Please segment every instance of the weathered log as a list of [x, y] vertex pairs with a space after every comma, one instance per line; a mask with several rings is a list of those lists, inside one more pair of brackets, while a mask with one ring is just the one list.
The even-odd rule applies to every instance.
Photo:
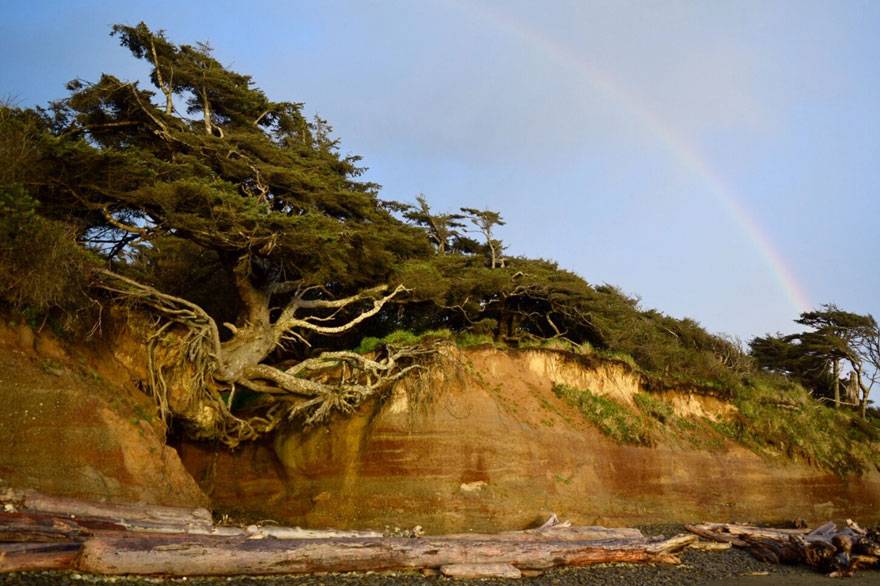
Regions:
[[57, 542], [55, 543], [0, 543], [0, 573], [30, 571], [57, 570], [72, 569], [80, 552], [81, 543]]
[[20, 491], [9, 489], [0, 494], [0, 502], [20, 512], [37, 513], [60, 516], [87, 522], [112, 522], [131, 528], [145, 529], [169, 527], [174, 527], [179, 531], [187, 529], [195, 529], [210, 530], [213, 526], [211, 514], [208, 510], [200, 508], [185, 508], [154, 505], [99, 503], [46, 495], [30, 490]]
[[509, 564], [458, 564], [454, 565], [441, 566], [440, 571], [444, 576], [459, 579], [477, 579], [496, 578], [517, 579], [522, 577], [522, 572], [515, 567]]
[[755, 557], [764, 561], [776, 563], [802, 563], [831, 576], [849, 576], [857, 569], [878, 566], [880, 544], [874, 531], [867, 531], [851, 520], [847, 520], [847, 526], [839, 529], [831, 521], [812, 530], [792, 529], [771, 529], [729, 524], [704, 524], [686, 527], [691, 531], [706, 538], [729, 542], [738, 547], [746, 549]]
[[299, 540], [249, 539], [207, 536], [131, 533], [97, 535], [85, 542], [77, 566], [79, 570], [103, 574], [190, 575], [278, 574], [419, 569], [466, 564], [509, 564], [521, 570], [542, 570], [557, 566], [579, 566], [613, 562], [636, 563], [679, 563], [673, 552], [686, 546], [690, 541], [678, 538], [664, 542], [648, 543], [644, 540], [606, 541], [495, 541], [490, 534], [479, 539], [461, 540], [445, 538], [364, 538]]
[[685, 525], [685, 528], [696, 535], [705, 539], [728, 544], [738, 547], [746, 547], [747, 543], [744, 541], [732, 535], [725, 533], [713, 531], [709, 529], [704, 525]]
[[647, 551], [654, 553], [671, 553], [683, 550], [698, 540], [696, 535], [681, 534], [668, 539], [663, 539], [651, 540], [651, 543], [646, 547]]
[[[645, 538], [640, 530], [629, 528], [608, 528], [597, 526], [560, 526], [556, 527], [532, 529], [526, 530], [501, 532], [491, 535], [492, 540], [508, 542], [544, 540], [551, 541], [606, 541], [641, 540]], [[488, 536], [484, 534], [464, 533], [441, 536], [444, 539], [465, 541], [474, 540], [485, 540]]]
[[469, 534], [419, 538], [385, 537], [373, 532], [320, 531], [281, 527], [217, 527], [210, 523], [209, 513], [199, 510], [86, 503], [25, 492], [3, 509], [17, 512], [0, 513], [0, 540], [10, 542], [3, 545], [0, 571], [43, 569], [75, 569], [102, 574], [203, 575], [269, 574], [446, 568], [445, 574], [476, 572], [510, 575], [523, 571], [535, 572], [562, 565], [576, 566], [612, 562], [678, 563], [675, 553], [697, 540], [695, 535], [686, 534], [669, 539], [644, 537], [637, 529], [610, 529], [602, 527], [574, 527], [553, 517], [537, 529], [492, 535]]
[[785, 529], [757, 527], [748, 525], [713, 523], [705, 523], [697, 525], [687, 525], [688, 530], [699, 529], [705, 532], [715, 534], [725, 534], [737, 537], [748, 535], [748, 536], [761, 537], [772, 539], [786, 539], [791, 535], [805, 535], [811, 532], [809, 529]]
[[74, 521], [55, 516], [37, 514], [11, 513], [1, 512], [0, 517], [0, 542], [51, 542], [80, 540], [88, 531]]
[[[305, 529], [297, 527], [261, 526], [251, 525], [242, 531], [250, 538], [255, 539], [269, 538], [280, 539], [327, 539], [350, 538], [376, 538], [384, 536], [380, 533], [372, 531], [360, 531], [328, 530]], [[213, 534], [217, 534], [217, 530], [223, 528], [215, 528]]]
[[747, 546], [754, 557], [762, 561], [779, 564], [796, 564], [802, 561], [803, 557], [801, 549], [797, 544], [788, 539], [784, 540], [777, 540], [761, 536], [744, 536]]
[[731, 549], [732, 544], [728, 542], [708, 541], [696, 541], [688, 546], [690, 549], [694, 549], [702, 551], [725, 551]]

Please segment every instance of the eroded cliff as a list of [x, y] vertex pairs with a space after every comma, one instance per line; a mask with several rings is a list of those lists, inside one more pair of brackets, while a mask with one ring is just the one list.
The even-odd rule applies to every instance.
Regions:
[[184, 506], [206, 506], [210, 502], [181, 463], [176, 451], [165, 444], [164, 426], [158, 418], [152, 400], [137, 389], [128, 370], [115, 360], [107, 347], [80, 345], [76, 352], [63, 344], [45, 328], [39, 334], [26, 324], [7, 322], [0, 325], [0, 446], [0, 486], [33, 489], [50, 494], [99, 501], [130, 502]]
[[579, 523], [626, 524], [704, 519], [762, 520], [804, 518], [811, 521], [836, 517], [880, 518], [880, 479], [876, 471], [844, 479], [805, 464], [755, 454], [713, 432], [709, 421], [723, 421], [736, 413], [732, 405], [714, 398], [674, 390], [652, 395], [693, 425], [688, 434], [654, 432], [651, 446], [622, 445], [605, 436], [576, 408], [552, 391], [556, 383], [586, 389], [635, 411], [634, 399], [641, 390], [640, 377], [622, 363], [582, 358], [548, 350], [500, 350], [489, 348], [465, 351], [452, 350], [426, 378], [399, 383], [385, 400], [365, 404], [354, 417], [305, 432], [292, 429], [278, 433], [274, 443], [252, 445], [234, 452], [186, 443], [180, 446], [183, 462], [220, 509], [310, 526], [358, 527], [421, 526], [431, 532], [519, 528], [552, 511]]

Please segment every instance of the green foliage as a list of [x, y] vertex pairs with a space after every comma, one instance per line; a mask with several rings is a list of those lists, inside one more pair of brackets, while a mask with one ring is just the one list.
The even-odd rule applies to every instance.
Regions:
[[596, 352], [596, 355], [610, 361], [619, 362], [623, 363], [630, 367], [632, 370], [637, 372], [641, 370], [638, 364], [632, 356], [625, 352], [613, 350], [601, 350]]
[[563, 338], [551, 338], [547, 339], [537, 338], [530, 338], [518, 344], [518, 349], [527, 349], [532, 348], [561, 351], [570, 353], [587, 355], [593, 353], [593, 351], [589, 344], [580, 345]]
[[465, 348], [491, 345], [495, 345], [494, 337], [488, 334], [480, 334], [469, 332], [464, 332], [456, 336], [455, 340], [457, 345], [461, 348]]
[[675, 420], [675, 415], [672, 406], [668, 403], [660, 399], [653, 397], [648, 393], [644, 392], [639, 392], [634, 396], [634, 400], [638, 408], [646, 415], [655, 419], [664, 424], [671, 423]]
[[381, 338], [375, 337], [364, 337], [354, 351], [363, 354], [373, 352], [384, 346], [404, 347], [417, 345], [426, 340], [452, 339], [453, 335], [449, 330], [443, 329], [431, 329], [418, 334], [405, 330], [397, 330]]
[[84, 321], [93, 305], [87, 294], [89, 274], [96, 263], [93, 257], [77, 245], [74, 230], [63, 223], [47, 219], [37, 214], [37, 204], [21, 186], [0, 187], [0, 299], [16, 309], [25, 312], [34, 321], [44, 321], [53, 312], [64, 328], [73, 327], [80, 320]]
[[774, 381], [757, 376], [739, 391], [734, 401], [739, 413], [732, 420], [713, 424], [717, 431], [761, 453], [781, 455], [815, 465], [842, 475], [875, 469], [880, 470], [880, 448], [877, 441], [880, 436], [880, 420], [873, 418], [863, 423], [852, 413], [836, 410], [813, 400], [801, 387], [791, 386], [783, 393]]
[[[293, 283], [311, 287], [321, 299], [337, 298], [377, 284], [404, 285], [411, 291], [350, 332], [312, 347], [374, 349], [382, 344], [410, 343], [425, 335], [397, 333], [447, 329], [462, 347], [487, 344], [529, 347], [549, 339], [581, 354], [592, 350], [664, 384], [685, 384], [732, 394], [752, 368], [744, 353], [728, 340], [710, 334], [692, 319], [677, 319], [640, 307], [639, 300], [610, 285], [595, 285], [545, 259], [503, 258], [503, 246], [492, 231], [505, 224], [500, 212], [469, 207], [450, 212], [432, 210], [423, 196], [413, 205], [379, 200], [377, 185], [362, 181], [359, 157], [342, 155], [327, 120], [305, 118], [302, 103], [271, 101], [252, 79], [221, 64], [206, 45], [177, 44], [142, 23], [112, 27], [121, 45], [150, 68], [150, 88], [106, 74], [92, 82], [75, 80], [68, 85], [69, 95], [46, 110], [0, 107], [0, 185], [7, 194], [13, 185], [28, 185], [27, 198], [10, 198], [16, 208], [4, 214], [2, 296], [9, 302], [36, 307], [63, 306], [85, 288], [87, 249], [103, 266], [203, 307], [217, 322], [242, 326], [244, 311], [239, 275], [273, 307], [284, 307], [295, 287], [275, 296], [274, 286]], [[287, 347], [275, 351], [278, 360], [302, 358], [309, 350]], [[24, 266], [22, 250], [37, 251], [41, 259]], [[28, 216], [23, 236], [10, 226]], [[466, 236], [465, 219], [470, 221], [476, 239]], [[53, 277], [49, 267], [64, 267]]]
[[757, 337], [750, 342], [752, 355], [761, 368], [790, 377], [820, 396], [834, 397], [834, 388], [840, 389], [840, 367], [843, 362], [862, 379], [863, 375], [869, 379], [876, 376], [876, 372], [865, 372], [865, 369], [880, 368], [875, 362], [880, 362], [880, 330], [873, 316], [857, 314], [841, 310], [833, 304], [826, 304], [819, 310], [803, 312], [795, 322], [811, 329], [793, 334]]
[[585, 418], [595, 425], [601, 432], [619, 443], [639, 445], [653, 445], [653, 440], [648, 426], [642, 418], [613, 400], [593, 393], [588, 390], [574, 388], [564, 385], [556, 384], [553, 388], [554, 393], [568, 403], [578, 408]]

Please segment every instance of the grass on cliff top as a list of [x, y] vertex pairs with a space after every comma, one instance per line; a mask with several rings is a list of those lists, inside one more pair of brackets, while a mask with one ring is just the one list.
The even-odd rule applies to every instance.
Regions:
[[579, 409], [583, 416], [598, 428], [600, 432], [619, 443], [637, 445], [653, 445], [653, 441], [647, 421], [639, 415], [613, 400], [593, 393], [588, 390], [575, 388], [565, 385], [558, 384], [553, 387], [554, 394]]
[[839, 410], [818, 402], [799, 386], [767, 377], [756, 377], [738, 391], [733, 401], [739, 413], [728, 421], [712, 424], [719, 432], [759, 453], [783, 455], [791, 459], [820, 467], [840, 475], [859, 474], [872, 470], [880, 470], [880, 419], [873, 417], [863, 421], [854, 410], [843, 408]]
[[399, 347], [416, 345], [425, 340], [432, 339], [451, 339], [455, 336], [449, 329], [432, 329], [417, 334], [407, 330], [396, 330], [389, 334], [381, 338], [375, 337], [363, 337], [354, 351], [358, 353], [365, 354], [374, 351], [382, 346], [389, 345]]
[[433, 329], [418, 333], [407, 330], [396, 330], [383, 337], [364, 337], [353, 351], [363, 354], [375, 351], [379, 347], [388, 345], [400, 347], [417, 345], [426, 340], [449, 340], [455, 343], [459, 348], [467, 348], [488, 345], [498, 347], [505, 347], [496, 343], [492, 335], [468, 332], [456, 333], [444, 328], [445, 329]]

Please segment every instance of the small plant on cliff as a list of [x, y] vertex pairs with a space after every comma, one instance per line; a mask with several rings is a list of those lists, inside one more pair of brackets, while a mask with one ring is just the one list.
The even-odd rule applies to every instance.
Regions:
[[417, 345], [426, 340], [437, 340], [450, 339], [454, 336], [449, 330], [443, 329], [433, 329], [418, 334], [405, 330], [397, 330], [381, 338], [369, 336], [362, 339], [354, 351], [360, 354], [364, 354], [376, 351], [384, 347], [391, 346], [404, 347]]
[[648, 392], [639, 392], [634, 397], [635, 403], [644, 414], [655, 419], [664, 424], [673, 422], [675, 416], [674, 411], [671, 405], [661, 399], [653, 397]]
[[585, 418], [595, 425], [603, 434], [620, 443], [649, 446], [654, 444], [646, 420], [610, 398], [595, 394], [588, 390], [575, 388], [565, 385], [558, 384], [553, 387], [554, 393], [568, 403], [578, 408]]

